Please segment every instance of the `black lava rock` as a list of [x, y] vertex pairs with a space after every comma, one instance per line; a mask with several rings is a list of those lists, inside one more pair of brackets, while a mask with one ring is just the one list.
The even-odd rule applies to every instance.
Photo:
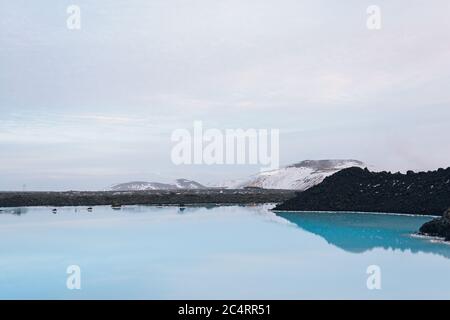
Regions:
[[450, 241], [450, 209], [448, 209], [443, 215], [441, 218], [438, 218], [424, 224], [420, 229], [419, 233], [423, 235], [438, 237], [443, 237], [446, 241]]
[[434, 171], [414, 173], [410, 170], [407, 174], [384, 172], [371, 172], [366, 169], [353, 167], [342, 170], [327, 178], [320, 184], [305, 191], [275, 207], [276, 211], [341, 211], [374, 212], [432, 215], [439, 215], [450, 206], [450, 168]]
[[57, 206], [81, 206], [112, 205], [116, 208], [125, 205], [140, 205], [209, 204], [245, 204], [268, 203], [279, 203], [295, 196], [295, 190], [280, 190], [258, 189], [241, 190], [225, 189], [183, 189], [175, 192], [168, 190], [124, 191], [105, 191], [101, 192], [89, 191], [51, 192], [0, 192], [0, 207]]

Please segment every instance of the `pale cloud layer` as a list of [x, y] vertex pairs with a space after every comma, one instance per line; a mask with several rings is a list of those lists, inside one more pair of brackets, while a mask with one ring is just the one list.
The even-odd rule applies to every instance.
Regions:
[[[20, 189], [24, 183], [30, 189], [99, 189], [113, 183], [137, 179], [166, 181], [178, 177], [192, 178], [204, 182], [226, 180], [256, 172], [258, 168], [250, 166], [173, 166], [170, 160], [170, 133], [177, 128], [191, 128], [194, 120], [200, 120], [210, 128], [279, 128], [281, 132], [281, 163], [286, 164], [306, 159], [333, 158], [357, 158], [382, 170], [426, 170], [450, 166], [450, 136], [447, 131], [450, 120], [450, 4], [447, 0], [423, 1], [325, 1], [283, 0], [279, 1], [135, 0], [125, 2], [97, 1], [0, 1], [0, 151], [0, 189]], [[373, 3], [381, 7], [383, 29], [371, 32], [366, 26], [366, 8]], [[72, 4], [81, 6], [81, 31], [71, 31], [66, 28], [66, 7]]]

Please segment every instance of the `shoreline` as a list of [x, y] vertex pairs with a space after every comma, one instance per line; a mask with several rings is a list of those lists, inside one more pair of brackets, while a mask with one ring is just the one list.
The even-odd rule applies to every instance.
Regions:
[[269, 189], [202, 189], [192, 190], [183, 189], [179, 190], [160, 190], [138, 191], [76, 191], [54, 192], [0, 192], [0, 208], [49, 206], [53, 207], [113, 205], [117, 206], [128, 205], [173, 205], [177, 206], [214, 204], [221, 205], [227, 205], [280, 203], [295, 196], [297, 191], [293, 190]]
[[424, 234], [417, 233], [413, 233], [409, 236], [419, 239], [421, 239], [426, 240], [434, 243], [438, 243], [448, 245], [450, 245], [450, 242], [445, 240], [445, 238], [444, 237], [432, 236]]
[[325, 211], [309, 210], [270, 210], [276, 213], [278, 212], [281, 213], [281, 212], [288, 213], [316, 213], [320, 214], [323, 213], [343, 213], [358, 214], [385, 215], [406, 216], [424, 217], [437, 218], [441, 217], [440, 215], [424, 214], [399, 213], [381, 212], [358, 211], [335, 211], [329, 210]]

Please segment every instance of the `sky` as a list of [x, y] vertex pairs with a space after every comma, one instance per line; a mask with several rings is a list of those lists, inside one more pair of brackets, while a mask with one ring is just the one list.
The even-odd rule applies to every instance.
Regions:
[[[193, 179], [206, 184], [247, 176], [258, 172], [260, 167], [253, 165], [175, 165], [171, 160], [171, 132], [181, 128], [192, 129], [194, 121], [202, 121], [204, 127], [222, 130], [239, 128], [280, 129], [280, 164], [285, 165], [308, 159], [359, 159], [379, 171], [432, 170], [450, 165], [450, 15], [450, 2], [446, 0], [423, 1], [415, 0], [381, 1], [348, 0], [344, 3], [328, 0], [208, 0], [50, 1], [0, 0], [0, 190], [95, 190], [108, 188], [111, 184], [136, 180], [167, 182], [177, 178]], [[70, 4], [80, 7], [81, 29], [67, 29], [67, 8]], [[370, 30], [367, 26], [369, 5], [377, 5], [381, 11], [381, 30]]]

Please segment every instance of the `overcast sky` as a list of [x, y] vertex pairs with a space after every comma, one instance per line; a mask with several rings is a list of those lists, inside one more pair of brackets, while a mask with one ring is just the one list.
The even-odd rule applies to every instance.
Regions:
[[[102, 189], [114, 183], [138, 180], [166, 182], [184, 176], [205, 183], [231, 179], [258, 172], [259, 166], [174, 166], [170, 158], [172, 130], [193, 127], [193, 120], [201, 120], [206, 128], [280, 128], [281, 165], [308, 159], [351, 158], [361, 160], [380, 170], [427, 170], [450, 166], [450, 0], [347, 1], [295, 0], [205, 0], [51, 1], [0, 0], [0, 190], [20, 190], [25, 183], [29, 190]], [[67, 6], [75, 4], [81, 8], [81, 30], [70, 30], [66, 28]], [[369, 30], [366, 25], [368, 6], [373, 4], [381, 8], [382, 30]]]

